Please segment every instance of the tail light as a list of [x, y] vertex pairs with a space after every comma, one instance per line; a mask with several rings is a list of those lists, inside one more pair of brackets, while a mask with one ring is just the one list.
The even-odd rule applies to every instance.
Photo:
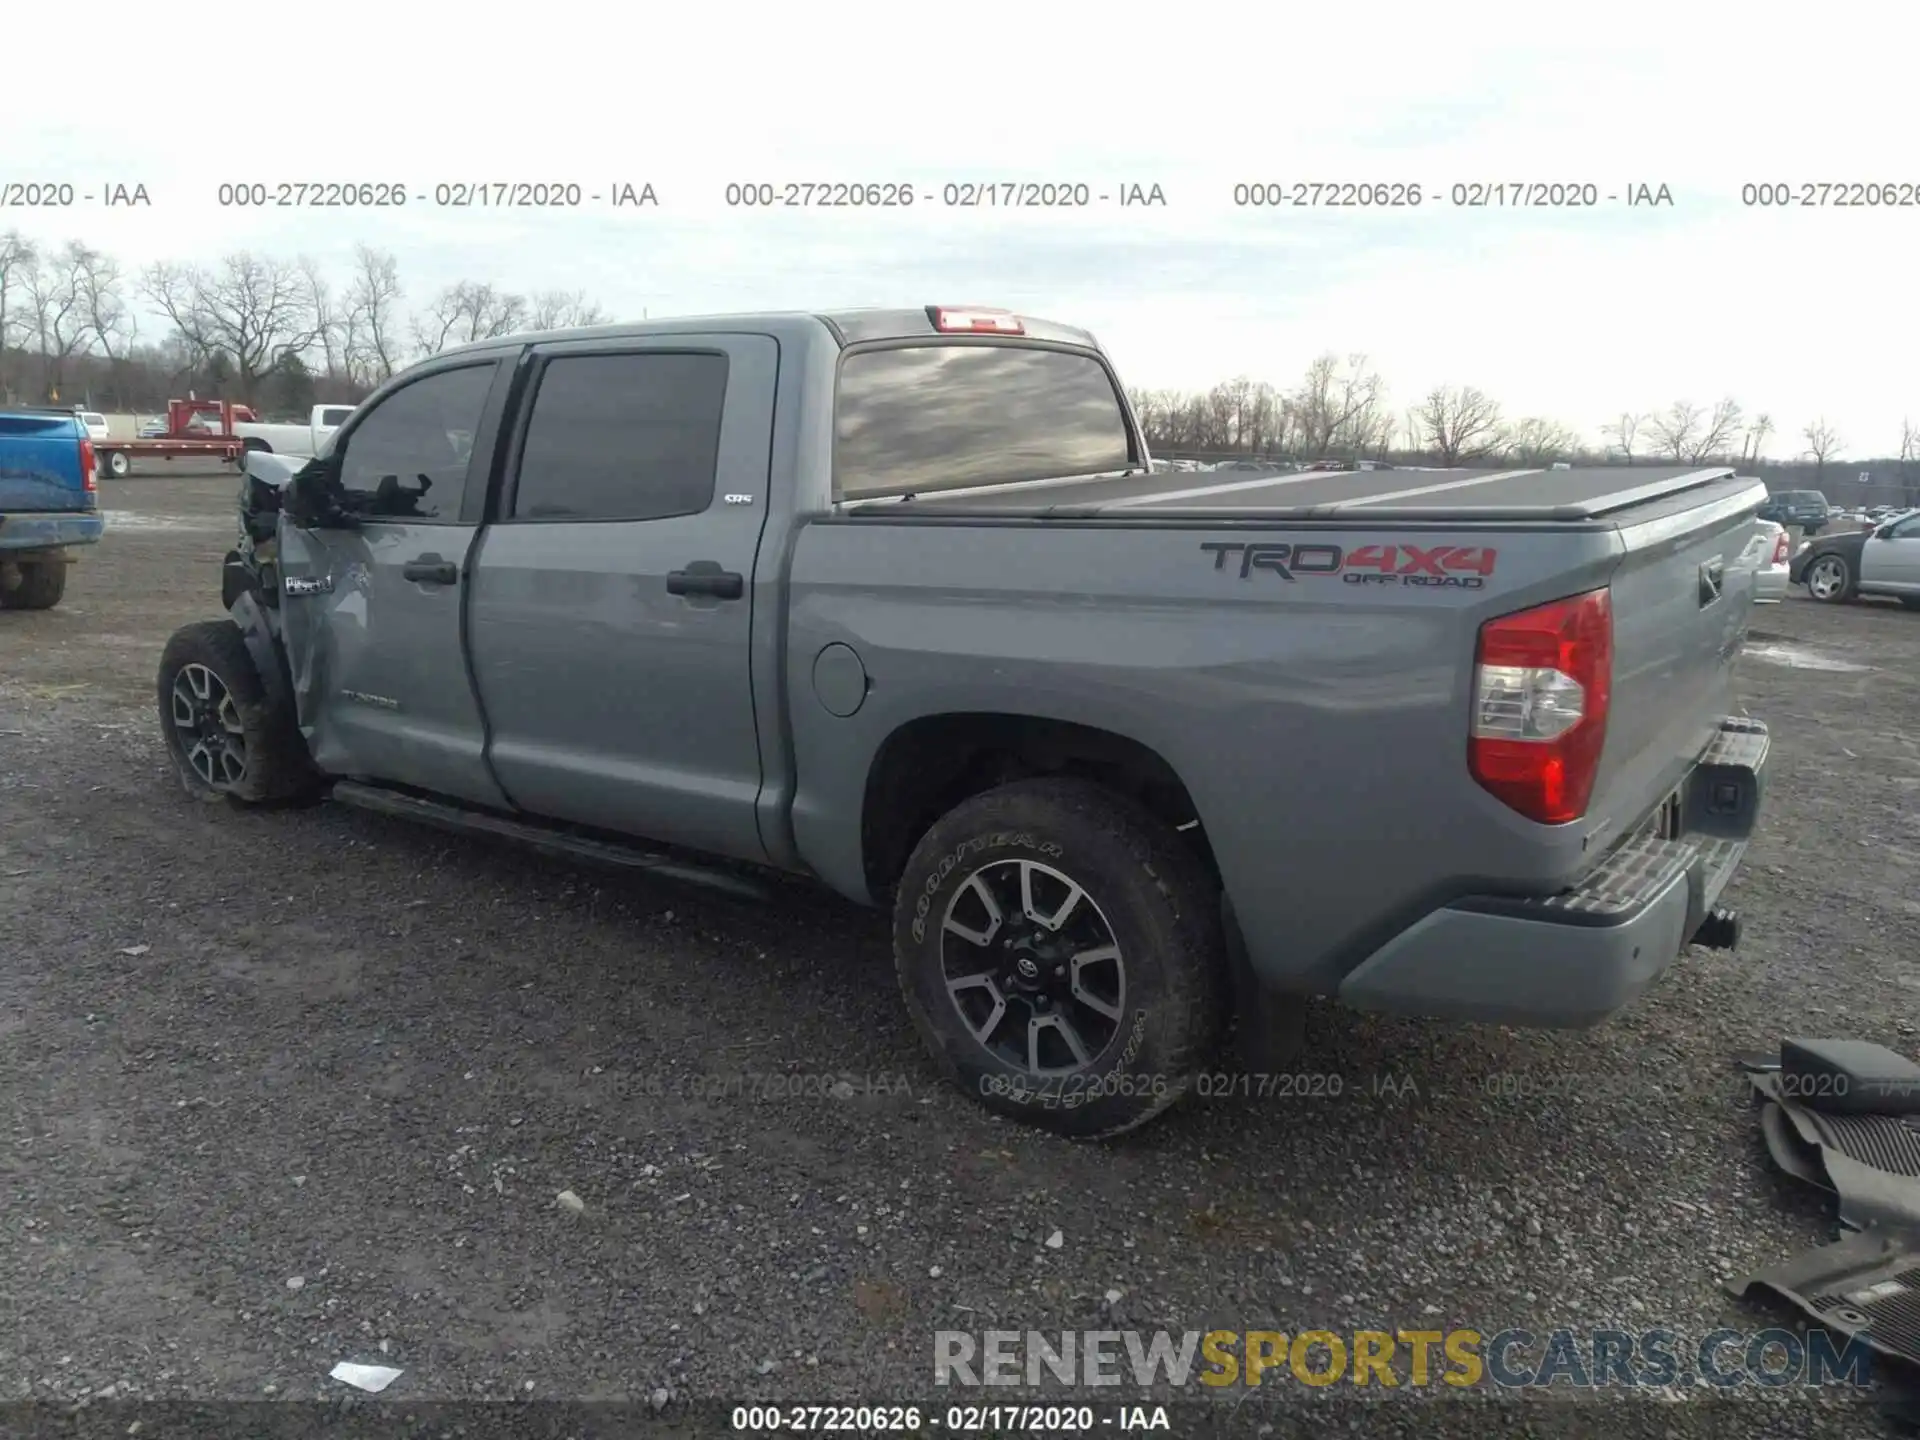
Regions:
[[1777, 537], [1771, 564], [1775, 566], [1785, 564], [1789, 561], [1790, 547], [1789, 536], [1783, 529]]
[[1604, 588], [1489, 621], [1480, 628], [1476, 652], [1474, 708], [1469, 741], [1469, 769], [1477, 782], [1516, 812], [1542, 824], [1562, 824], [1581, 819], [1590, 800], [1605, 739], [1612, 676], [1613, 642], [1610, 591]]
[[97, 480], [96, 457], [92, 441], [89, 436], [79, 441], [80, 461], [83, 477], [83, 489], [89, 492], [97, 492]]

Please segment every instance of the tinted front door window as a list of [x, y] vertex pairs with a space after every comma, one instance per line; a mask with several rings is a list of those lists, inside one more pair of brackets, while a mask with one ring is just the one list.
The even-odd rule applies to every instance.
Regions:
[[347, 440], [340, 481], [356, 511], [379, 518], [454, 522], [459, 519], [473, 444], [496, 367], [491, 362], [432, 374], [390, 394], [368, 413]]

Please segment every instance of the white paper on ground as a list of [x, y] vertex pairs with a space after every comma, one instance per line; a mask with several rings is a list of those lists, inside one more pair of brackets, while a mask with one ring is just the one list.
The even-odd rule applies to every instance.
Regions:
[[344, 1361], [337, 1364], [330, 1373], [330, 1377], [369, 1392], [377, 1393], [383, 1390], [402, 1374], [401, 1370], [379, 1365], [370, 1365]]

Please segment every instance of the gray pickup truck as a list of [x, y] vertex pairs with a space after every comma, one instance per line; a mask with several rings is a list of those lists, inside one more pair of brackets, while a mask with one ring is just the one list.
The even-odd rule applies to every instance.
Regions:
[[252, 456], [224, 596], [230, 618], [184, 627], [167, 646], [157, 679], [160, 722], [190, 792], [260, 805], [321, 797], [743, 890], [788, 871], [890, 911], [906, 1006], [942, 1071], [988, 1106], [1082, 1138], [1131, 1129], [1185, 1094], [1236, 1020], [1247, 1063], [1281, 1064], [1299, 1039], [1305, 996], [1384, 1011], [1550, 1028], [1593, 1025], [1646, 990], [1689, 943], [1730, 948], [1739, 924], [1718, 902], [1757, 819], [1768, 743], [1764, 724], [1729, 714], [1729, 678], [1748, 628], [1753, 576], [1741, 563], [1764, 490], [1722, 468], [1157, 474], [1110, 363], [1086, 332], [1004, 312], [932, 308], [688, 319], [492, 340], [435, 356], [381, 387], [311, 463]]

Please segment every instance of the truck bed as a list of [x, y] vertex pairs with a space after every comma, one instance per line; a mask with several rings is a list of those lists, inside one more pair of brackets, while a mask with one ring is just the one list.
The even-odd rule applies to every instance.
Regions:
[[842, 513], [853, 516], [1043, 519], [1130, 518], [1157, 523], [1185, 518], [1216, 523], [1235, 520], [1486, 521], [1594, 521], [1627, 509], [1733, 478], [1733, 468], [1679, 465], [1662, 467], [1605, 466], [1568, 469], [1459, 469], [1308, 472], [1188, 474], [1140, 474], [1005, 486], [896, 499], [882, 498], [848, 505]]
[[[1335, 994], [1353, 965], [1432, 908], [1472, 894], [1543, 898], [1572, 886], [1660, 814], [1732, 714], [1731, 677], [1751, 612], [1753, 570], [1740, 564], [1765, 487], [1721, 465], [1569, 469], [1147, 474], [859, 502], [804, 526], [790, 561], [790, 693], [813, 694], [816, 657], [835, 644], [858, 654], [872, 687], [851, 721], [798, 730], [794, 832], [814, 857], [832, 852], [814, 789], [863, 785], [861, 763], [923, 704], [1033, 716], [1137, 739], [1179, 775], [1218, 860], [1257, 969], [1280, 988]], [[1509, 811], [1470, 776], [1467, 757], [1477, 637], [1489, 619], [1602, 587], [1611, 593], [1613, 652], [1606, 742], [1584, 818], [1562, 826], [1538, 825]], [[827, 862], [856, 884], [858, 853]]]

